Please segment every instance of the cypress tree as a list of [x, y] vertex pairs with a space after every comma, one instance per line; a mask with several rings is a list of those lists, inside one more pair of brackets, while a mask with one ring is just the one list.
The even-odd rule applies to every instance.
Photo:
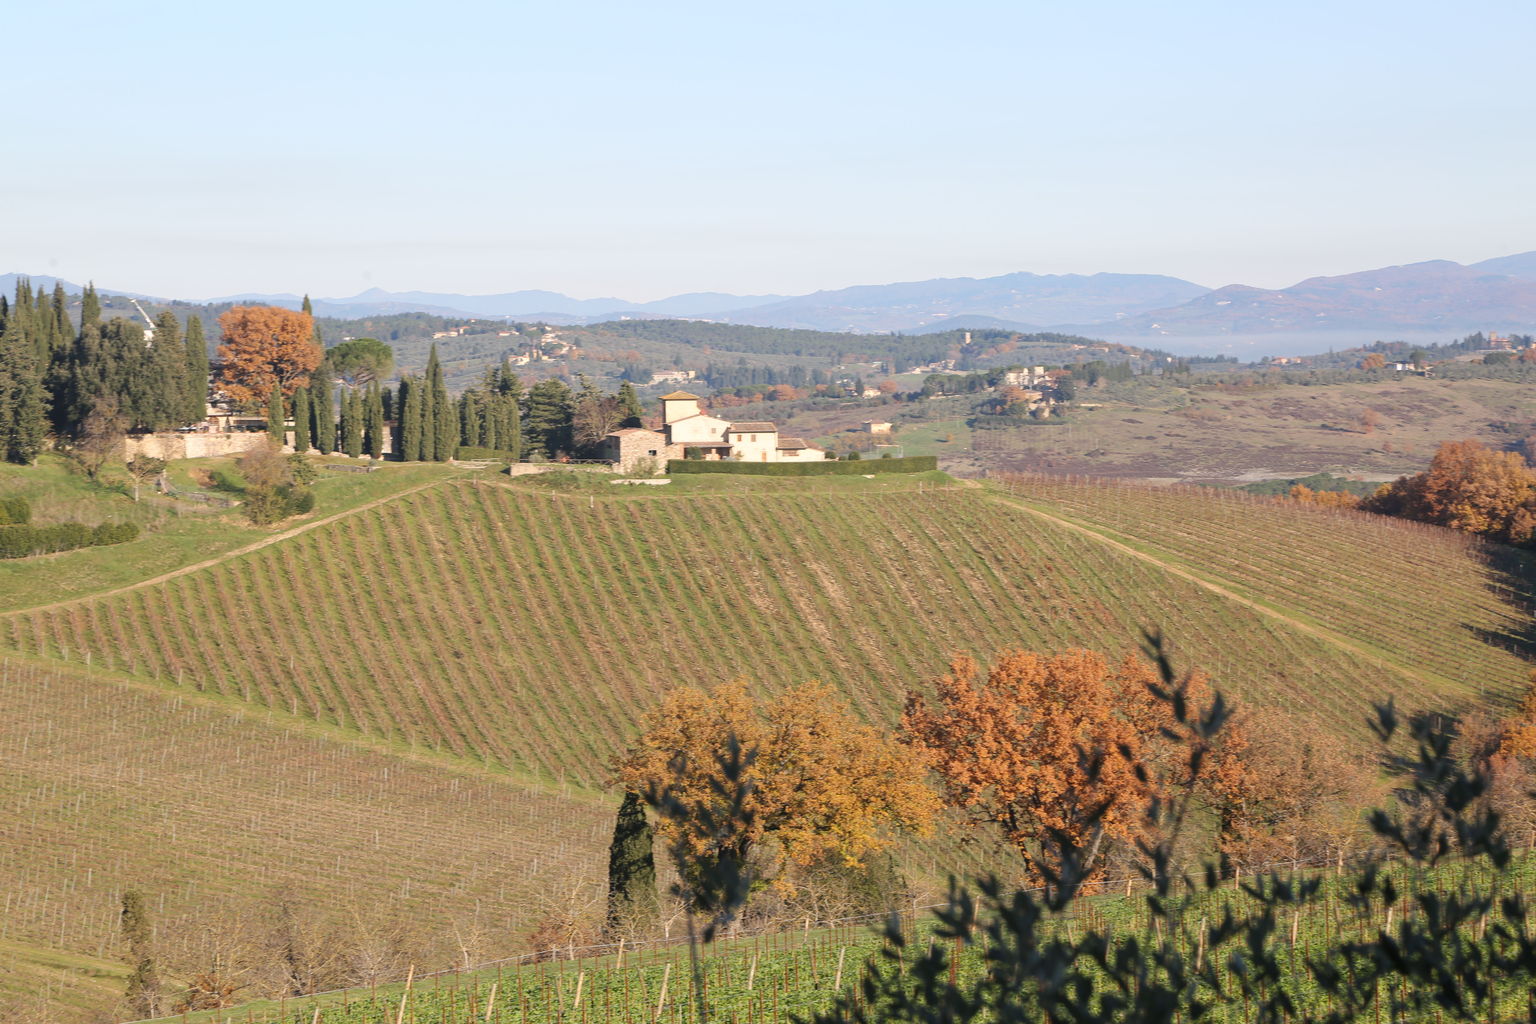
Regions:
[[296, 453], [306, 453], [311, 447], [310, 437], [311, 415], [308, 391], [305, 387], [298, 387], [292, 396], [294, 429], [294, 439], [293, 446]]
[[186, 392], [184, 397], [185, 407], [183, 417], [189, 424], [205, 419], [207, 402], [210, 365], [202, 320], [196, 314], [188, 317], [185, 334], [184, 357], [186, 362], [185, 379]]
[[286, 419], [284, 411], [284, 402], [280, 384], [274, 383], [269, 399], [267, 410], [267, 432], [270, 439], [278, 446], [286, 445]]
[[361, 393], [354, 388], [348, 389], [344, 401], [344, 414], [348, 425], [345, 447], [346, 454], [354, 458], [360, 458], [364, 449], [364, 407]]
[[311, 412], [313, 419], [312, 443], [321, 454], [328, 454], [336, 450], [336, 428], [335, 411], [330, 381], [318, 376], [311, 379]]
[[400, 450], [402, 459], [406, 461], [420, 461], [423, 457], [423, 428], [424, 424], [423, 389], [418, 378], [404, 378], [401, 382], [401, 390], [404, 394], [401, 418], [401, 439]]
[[44, 380], [47, 353], [38, 321], [38, 315], [27, 278], [17, 282], [16, 299], [8, 308], [3, 326], [0, 330], [0, 456], [13, 463], [31, 464], [42, 450], [48, 427]]
[[436, 346], [432, 344], [426, 370], [423, 445], [423, 459], [446, 462], [455, 456], [459, 431], [459, 419], [456, 406], [448, 399], [444, 377]]
[[642, 408], [636, 391], [631, 382], [625, 380], [619, 388], [618, 395], [620, 410], [623, 417], [621, 428], [641, 427], [642, 423]]
[[122, 897], [121, 925], [123, 936], [128, 947], [128, 959], [132, 969], [127, 982], [125, 997], [132, 1011], [144, 1017], [158, 1016], [161, 1008], [160, 983], [152, 949], [152, 930], [143, 894], [136, 890], [128, 890]]
[[372, 459], [383, 459], [385, 452], [385, 421], [382, 398], [379, 383], [375, 380], [370, 385], [366, 399], [365, 420], [366, 441], [365, 445], [367, 453]]
[[610, 848], [606, 932], [613, 938], [630, 930], [643, 930], [654, 922], [657, 912], [657, 893], [652, 830], [646, 816], [645, 805], [636, 793], [626, 792], [618, 812]]
[[499, 411], [498, 442], [501, 449], [510, 453], [512, 461], [520, 461], [523, 451], [522, 406], [523, 390], [521, 380], [513, 373], [509, 364], [504, 361], [499, 388], [501, 407]]
[[146, 349], [152, 386], [150, 391], [152, 430], [163, 430], [187, 425], [199, 417], [187, 418], [187, 362], [181, 336], [180, 323], [173, 312], [165, 311], [156, 316], [153, 340]]

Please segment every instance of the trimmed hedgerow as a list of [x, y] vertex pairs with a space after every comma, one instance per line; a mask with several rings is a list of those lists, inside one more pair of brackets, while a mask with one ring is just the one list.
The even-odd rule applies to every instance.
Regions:
[[715, 473], [772, 476], [864, 475], [890, 473], [911, 473], [933, 471], [938, 469], [937, 456], [911, 456], [913, 457], [851, 461], [847, 462], [833, 461], [798, 463], [777, 463], [685, 460], [669, 460], [668, 474], [700, 474]]
[[79, 523], [71, 522], [44, 526], [34, 526], [26, 524], [0, 526], [0, 558], [20, 558], [65, 551], [86, 547], [111, 545], [135, 540], [139, 533], [138, 525], [131, 523], [104, 523], [94, 527]]

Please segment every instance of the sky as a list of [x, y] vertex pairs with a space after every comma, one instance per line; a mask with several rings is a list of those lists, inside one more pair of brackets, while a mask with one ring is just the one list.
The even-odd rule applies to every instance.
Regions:
[[1467, 262], [1536, 249], [1536, 96], [1525, 55], [1536, 38], [1536, 3], [1394, 3], [882, 2], [671, 3], [349, 2], [234, 4], [49, 0], [9, 11], [0, 80], [10, 101], [0, 152], [0, 270], [54, 275], [116, 289], [190, 299], [257, 291], [344, 297], [369, 288], [485, 293], [533, 288], [644, 301], [686, 291], [795, 294], [856, 284], [1009, 273], [1165, 273], [1202, 283], [1283, 287], [1303, 278], [1437, 258]]

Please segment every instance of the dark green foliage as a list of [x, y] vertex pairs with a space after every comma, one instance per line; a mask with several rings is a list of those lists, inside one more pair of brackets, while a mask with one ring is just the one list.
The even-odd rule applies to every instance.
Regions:
[[377, 339], [369, 337], [359, 337], [341, 343], [327, 350], [321, 372], [329, 378], [338, 380], [348, 388], [363, 389], [391, 375], [394, 365], [393, 349]]
[[44, 377], [49, 365], [49, 339], [52, 316], [48, 308], [37, 306], [27, 280], [17, 282], [16, 299], [6, 310], [0, 326], [0, 457], [13, 463], [31, 464], [42, 450], [48, 427], [48, 405], [44, 388]]
[[144, 895], [136, 890], [128, 890], [122, 897], [121, 925], [123, 937], [128, 948], [128, 960], [131, 970], [126, 986], [125, 999], [132, 1012], [141, 1017], [157, 1016], [161, 1009], [160, 983], [153, 953], [153, 932]]
[[1380, 483], [1352, 480], [1324, 472], [1304, 477], [1281, 480], [1267, 480], [1245, 485], [1238, 489], [1253, 494], [1267, 496], [1287, 496], [1292, 487], [1299, 484], [1315, 491], [1347, 492], [1363, 497], [1370, 497], [1380, 488]]
[[621, 385], [617, 394], [620, 410], [623, 417], [619, 428], [630, 428], [642, 426], [642, 409], [638, 395], [630, 381], [624, 381]]
[[9, 525], [28, 524], [31, 520], [31, 505], [24, 497], [6, 497], [0, 499], [0, 526]]
[[286, 415], [284, 409], [284, 400], [280, 384], [275, 384], [271, 392], [267, 406], [267, 434], [274, 444], [281, 446], [286, 443]]
[[366, 424], [365, 419], [365, 408], [362, 393], [353, 387], [345, 391], [343, 401], [343, 413], [346, 426], [344, 446], [345, 453], [355, 459], [363, 455]]
[[183, 357], [185, 361], [184, 381], [185, 391], [182, 418], [185, 423], [190, 424], [202, 420], [206, 414], [210, 368], [209, 354], [202, 320], [195, 316], [190, 316], [187, 323]]
[[799, 463], [771, 463], [755, 462], [707, 461], [690, 457], [683, 460], [669, 460], [668, 474], [705, 474], [712, 473], [769, 476], [787, 476], [856, 475], [894, 473], [912, 473], [933, 471], [938, 468], [936, 456], [910, 456], [903, 458], [895, 458], [853, 463], [828, 461]]
[[308, 451], [311, 446], [310, 438], [312, 414], [311, 414], [308, 388], [298, 387], [292, 396], [294, 431], [293, 447], [295, 452], [301, 454]]
[[43, 526], [25, 525], [0, 526], [0, 558], [10, 559], [62, 552], [85, 547], [103, 546], [134, 541], [139, 533], [138, 525], [130, 523], [106, 523], [93, 527], [71, 522]]
[[367, 453], [373, 459], [383, 459], [385, 452], [385, 436], [386, 424], [383, 402], [379, 383], [375, 381], [369, 385], [365, 403], [364, 418], [365, 440], [364, 446]]
[[435, 343], [431, 349], [426, 369], [426, 402], [424, 408], [422, 458], [442, 462], [451, 460], [458, 444], [460, 428], [458, 407], [448, 398], [442, 368]]
[[572, 442], [572, 425], [575, 408], [574, 398], [569, 387], [559, 380], [550, 379], [537, 382], [528, 392], [527, 409], [524, 425], [524, 445], [530, 453], [538, 453], [551, 458], [571, 450]]
[[316, 450], [323, 454], [328, 454], [336, 450], [336, 425], [333, 392], [330, 382], [322, 376], [316, 375], [310, 382], [310, 404], [313, 423], [312, 442]]
[[423, 387], [420, 378], [406, 377], [401, 380], [399, 390], [401, 411], [397, 426], [397, 435], [395, 450], [403, 461], [420, 461], [423, 457], [424, 413]]
[[643, 802], [637, 793], [626, 792], [618, 812], [609, 853], [606, 931], [615, 936], [630, 930], [644, 931], [655, 921], [658, 906], [654, 857], [654, 837]]

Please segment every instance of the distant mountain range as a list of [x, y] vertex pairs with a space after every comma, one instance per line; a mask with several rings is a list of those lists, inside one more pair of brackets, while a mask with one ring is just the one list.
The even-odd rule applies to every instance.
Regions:
[[[625, 318], [693, 318], [763, 326], [831, 331], [924, 333], [957, 328], [978, 329], [1051, 330], [1124, 340], [1165, 339], [1172, 347], [1189, 348], [1196, 339], [1226, 347], [1275, 346], [1281, 337], [1299, 339], [1291, 348], [1327, 337], [1330, 343], [1385, 336], [1450, 335], [1477, 330], [1536, 332], [1536, 255], [1535, 251], [1463, 265], [1448, 261], [1432, 261], [1304, 280], [1287, 289], [1269, 290], [1234, 284], [1212, 289], [1173, 277], [1135, 274], [1041, 275], [1020, 272], [988, 278], [948, 278], [821, 291], [801, 296], [688, 293], [646, 303], [613, 298], [576, 299], [556, 292], [529, 290], [483, 295], [372, 289], [351, 297], [314, 299], [317, 314], [347, 319], [412, 311], [455, 317], [504, 318], [576, 325]], [[209, 302], [260, 302], [296, 306], [302, 297], [291, 294], [245, 294], [220, 297]], [[16, 274], [0, 276], [0, 289], [13, 290]], [[51, 289], [55, 278], [38, 275], [33, 284]]]

